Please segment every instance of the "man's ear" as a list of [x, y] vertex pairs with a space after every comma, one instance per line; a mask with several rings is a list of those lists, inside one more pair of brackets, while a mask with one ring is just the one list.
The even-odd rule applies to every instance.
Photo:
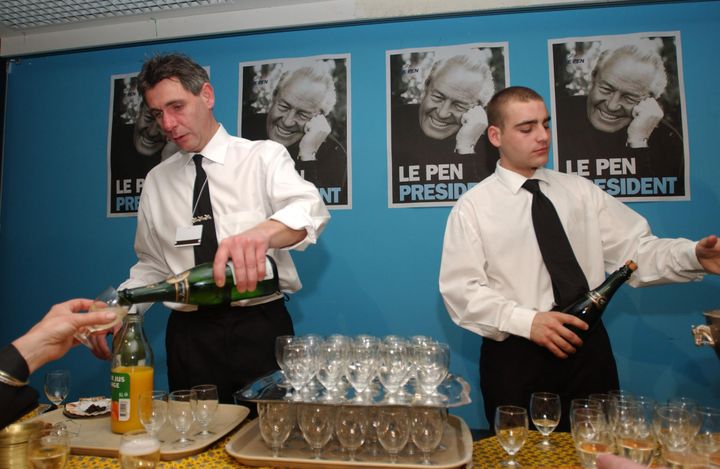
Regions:
[[214, 106], [214, 101], [215, 99], [214, 94], [214, 90], [212, 86], [209, 82], [205, 82], [202, 86], [200, 91], [200, 95], [203, 100], [206, 104], [209, 109], [212, 109]]
[[494, 146], [499, 148], [501, 144], [501, 136], [502, 132], [499, 127], [493, 125], [488, 127], [487, 131], [487, 135], [488, 139]]

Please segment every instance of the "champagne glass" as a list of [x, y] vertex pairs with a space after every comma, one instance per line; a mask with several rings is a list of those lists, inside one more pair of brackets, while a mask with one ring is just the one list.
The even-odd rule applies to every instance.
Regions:
[[356, 391], [356, 399], [361, 402], [367, 399], [365, 394], [376, 374], [378, 364], [379, 350], [379, 339], [369, 336], [356, 336], [350, 346], [350, 351], [346, 373], [346, 378]]
[[618, 413], [618, 419], [615, 431], [615, 442], [618, 454], [637, 463], [647, 466], [651, 463], [657, 449], [657, 441], [653, 425], [653, 416], [656, 406], [654, 401], [644, 396], [636, 396], [623, 411]]
[[195, 420], [202, 429], [194, 435], [197, 437], [208, 437], [216, 434], [208, 429], [219, 404], [218, 391], [216, 385], [212, 384], [204, 384], [191, 387], [191, 390], [195, 392], [195, 396], [190, 400], [193, 415]]
[[284, 444], [287, 440], [295, 425], [295, 409], [294, 405], [286, 402], [258, 402], [259, 427], [261, 435], [266, 444], [271, 447], [273, 457], [280, 457], [281, 451]]
[[177, 390], [170, 393], [168, 405], [168, 412], [170, 421], [180, 436], [173, 444], [177, 447], [183, 447], [191, 445], [194, 441], [186, 436], [194, 420], [194, 417], [191, 406], [191, 401], [196, 398], [194, 390]]
[[402, 340], [390, 340], [386, 338], [380, 345], [378, 376], [380, 381], [387, 391], [385, 398], [388, 403], [392, 404], [397, 402], [399, 398], [399, 391], [407, 380], [410, 369], [410, 354], [407, 343]]
[[33, 469], [45, 469], [50, 468], [61, 469], [66, 466], [70, 451], [70, 438], [67, 432], [61, 429], [55, 428], [44, 428], [38, 433], [33, 435], [28, 439], [26, 451], [28, 466]]
[[426, 465], [431, 465], [430, 455], [437, 447], [442, 439], [444, 432], [445, 418], [443, 409], [426, 407], [415, 407], [411, 409], [411, 438], [413, 443], [419, 448], [423, 455], [422, 463]]
[[45, 376], [44, 389], [45, 394], [49, 400], [51, 402], [58, 407], [60, 407], [61, 403], [66, 399], [69, 393], [70, 372], [66, 369], [48, 371]]
[[334, 426], [337, 438], [343, 448], [347, 450], [348, 454], [348, 458], [351, 462], [356, 460], [355, 453], [364, 444], [368, 431], [369, 424], [367, 412], [367, 408], [362, 406], [342, 406], [337, 409]]
[[318, 380], [327, 390], [324, 400], [331, 402], [337, 399], [339, 395], [339, 385], [346, 368], [349, 355], [349, 339], [341, 335], [333, 335], [321, 342], [318, 346], [319, 353], [318, 360], [318, 370], [316, 376]]
[[694, 452], [698, 455], [709, 465], [720, 466], [720, 408], [706, 407], [700, 407], [695, 411], [700, 421], [700, 425], [699, 430], [694, 439], [693, 446]]
[[115, 313], [116, 318], [108, 323], [83, 327], [78, 330], [74, 336], [79, 342], [88, 347], [93, 348], [88, 338], [93, 334], [98, 332], [110, 330], [123, 321], [129, 311], [130, 307], [126, 305], [121, 305], [117, 290], [110, 285], [97, 296], [88, 310], [88, 312], [102, 311], [105, 310]]
[[542, 435], [542, 441], [536, 446], [544, 450], [548, 450], [553, 448], [549, 437], [559, 423], [561, 415], [561, 404], [559, 395], [547, 392], [536, 392], [531, 394], [530, 409], [531, 419], [536, 428]]
[[497, 440], [509, 456], [509, 460], [503, 461], [502, 466], [519, 467], [519, 463], [514, 458], [515, 454], [521, 449], [527, 439], [528, 431], [528, 417], [526, 409], [516, 406], [503, 405], [497, 407], [495, 417], [495, 422], [494, 426]]
[[410, 421], [409, 408], [388, 406], [379, 408], [378, 415], [377, 438], [383, 448], [387, 451], [390, 456], [390, 462], [394, 464], [398, 462], [398, 454], [406, 445], [409, 439], [411, 426]]
[[156, 436], [145, 430], [131, 430], [122, 435], [121, 442], [119, 449], [120, 469], [132, 469], [145, 468], [152, 469], [159, 466], [160, 456], [160, 442]]
[[333, 428], [335, 407], [327, 405], [317, 404], [302, 404], [298, 412], [298, 423], [304, 438], [312, 450], [314, 459], [321, 459], [322, 450], [332, 437], [333, 433]]
[[284, 346], [284, 359], [286, 367], [285, 371], [288, 379], [294, 390], [292, 399], [298, 401], [302, 400], [302, 391], [314, 376], [317, 359], [315, 352], [316, 349], [303, 340], [296, 339]]
[[583, 468], [588, 469], [596, 468], [596, 459], [600, 454], [613, 453], [613, 448], [612, 435], [607, 429], [602, 409], [598, 406], [592, 406], [588, 407], [577, 407], [571, 410], [571, 428], [577, 454]]
[[281, 371], [282, 376], [282, 380], [279, 386], [284, 387], [290, 387], [287, 377], [286, 367], [284, 355], [285, 345], [291, 343], [294, 339], [294, 335], [280, 335], [275, 338], [275, 345], [274, 349], [275, 357], [277, 363]]
[[168, 396], [167, 392], [160, 390], [142, 392], [139, 397], [139, 405], [138, 409], [140, 422], [148, 433], [154, 437], [158, 436], [160, 430], [166, 421], [168, 412]]
[[449, 348], [447, 344], [437, 342], [416, 346], [414, 350], [415, 357], [415, 361], [417, 368], [417, 380], [420, 387], [430, 402], [436, 401], [441, 396], [437, 391], [437, 387], [446, 377], [448, 373], [450, 357]]

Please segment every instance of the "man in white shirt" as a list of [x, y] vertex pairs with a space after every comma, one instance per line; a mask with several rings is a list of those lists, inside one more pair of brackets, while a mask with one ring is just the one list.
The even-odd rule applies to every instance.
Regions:
[[532, 194], [522, 187], [528, 178], [539, 180], [540, 189], [554, 205], [579, 264], [591, 288], [601, 284], [606, 274], [633, 258], [639, 267], [628, 283], [634, 286], [700, 280], [705, 272], [720, 274], [720, 244], [716, 236], [709, 236], [696, 243], [685, 239], [659, 239], [652, 234], [646, 220], [584, 178], [545, 169], [550, 144], [549, 115], [542, 99], [535, 91], [522, 87], [511, 87], [498, 92], [488, 104], [488, 139], [499, 149], [500, 158], [495, 172], [462, 197], [453, 208], [447, 222], [439, 280], [439, 287], [450, 316], [458, 325], [483, 336], [480, 363], [480, 376], [486, 417], [491, 424], [497, 405], [512, 404], [527, 407], [534, 390], [560, 393], [564, 418], [559, 428], [568, 431], [567, 417], [569, 402], [574, 398], [619, 388], [617, 370], [605, 327], [600, 324], [589, 333], [584, 342], [565, 326], [570, 325], [586, 331], [588, 325], [576, 317], [555, 310], [552, 284], [536, 239], [531, 216]]
[[[135, 250], [139, 261], [130, 269], [130, 278], [118, 288], [129, 288], [156, 282], [195, 266], [197, 254], [188, 242], [188, 232], [201, 233], [201, 245], [218, 246], [214, 256], [213, 272], [216, 285], [224, 286], [226, 261], [233, 261], [237, 290], [251, 292], [266, 274], [266, 254], [276, 259], [281, 292], [296, 292], [302, 286], [288, 249], [301, 250], [316, 241], [330, 217], [316, 188], [299, 176], [288, 153], [282, 145], [269, 141], [251, 141], [229, 135], [213, 116], [214, 92], [204, 68], [180, 53], [154, 56], [146, 61], [138, 77], [140, 91], [148, 108], [166, 135], [181, 150], [151, 169], [145, 180], [139, 208]], [[293, 333], [292, 320], [285, 307], [282, 293], [273, 296], [249, 299], [218, 307], [199, 307], [168, 303], [171, 312], [166, 333], [169, 390], [187, 389], [194, 385], [208, 383], [217, 384], [221, 402], [232, 403], [234, 391], [277, 368], [274, 356], [274, 337]], [[197, 217], [195, 211], [200, 199], [193, 192], [198, 163], [207, 176], [200, 192], [209, 190], [212, 214]], [[109, 356], [106, 345], [100, 344], [99, 355]], [[211, 217], [215, 231], [205, 223]], [[200, 162], [192, 159], [200, 153]]]

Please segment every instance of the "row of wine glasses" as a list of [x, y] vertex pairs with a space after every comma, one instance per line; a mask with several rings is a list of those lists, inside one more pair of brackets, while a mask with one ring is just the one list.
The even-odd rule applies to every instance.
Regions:
[[578, 454], [584, 467], [593, 468], [598, 455], [604, 453], [616, 453], [639, 464], [648, 465], [659, 455], [669, 467], [683, 467], [689, 464], [704, 466], [718, 465], [720, 461], [720, 409], [699, 406], [694, 401], [683, 397], [671, 399], [664, 403], [659, 403], [645, 396], [631, 394], [621, 389], [604, 394], [592, 394], [586, 399], [576, 399], [571, 402], [570, 414], [571, 430]]
[[396, 463], [400, 452], [404, 449], [408, 441], [412, 441], [422, 454], [422, 464], [433, 464], [430, 458], [442, 439], [447, 417], [446, 408], [386, 406], [381, 407], [359, 406], [339, 406], [320, 404], [298, 404], [282, 401], [258, 403], [260, 433], [264, 441], [271, 449], [274, 457], [279, 457], [285, 443], [297, 424], [306, 443], [310, 448], [315, 459], [321, 459], [323, 450], [334, 435], [345, 452], [349, 461], [362, 460], [356, 454], [371, 438], [376, 438], [388, 455], [391, 463]]
[[169, 393], [159, 390], [155, 390], [143, 393], [140, 396], [138, 412], [142, 425], [150, 435], [157, 438], [160, 430], [168, 419], [180, 436], [173, 444], [178, 447], [188, 446], [195, 441], [186, 435], [195, 421], [201, 429], [193, 437], [205, 438], [215, 435], [209, 428], [219, 404], [218, 398], [217, 387], [211, 384], [193, 386], [190, 390], [177, 390]]
[[350, 337], [337, 334], [325, 337], [310, 334], [302, 336], [281, 336], [276, 339], [275, 353], [278, 364], [294, 392], [288, 396], [297, 401], [307, 400], [311, 396], [313, 381], [317, 380], [326, 391], [323, 398], [330, 402], [342, 401], [345, 380], [356, 391], [356, 401], [368, 401], [372, 396], [372, 383], [376, 379], [381, 383], [385, 391], [385, 401], [389, 404], [403, 403], [408, 397], [402, 389], [411, 379], [416, 385], [416, 391], [433, 400], [442, 399], [436, 389], [448, 375], [450, 355], [448, 345], [424, 336], [405, 338], [397, 336], [376, 337], [368, 335]]

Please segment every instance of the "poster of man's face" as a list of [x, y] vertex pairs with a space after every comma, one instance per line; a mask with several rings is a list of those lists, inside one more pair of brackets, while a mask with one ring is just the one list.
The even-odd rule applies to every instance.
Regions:
[[349, 84], [350, 55], [319, 56], [240, 63], [240, 87], [239, 98], [238, 135], [251, 140], [271, 139], [285, 146], [293, 160], [300, 175], [317, 186], [328, 208], [351, 208], [350, 146], [349, 117], [350, 113]]
[[689, 158], [680, 40], [679, 32], [671, 32], [549, 40], [549, 49], [552, 62], [551, 77], [553, 84], [553, 131], [556, 158], [555, 166], [559, 171], [577, 174], [588, 178], [611, 195], [627, 201], [666, 200], [689, 200]]
[[460, 196], [494, 171], [498, 156], [497, 149], [486, 139], [487, 118], [485, 107], [494, 93], [508, 85], [507, 43], [494, 44], [467, 44], [454, 46], [386, 51], [387, 66], [388, 198], [390, 207], [425, 206], [451, 206]]
[[162, 160], [177, 151], [177, 146], [167, 140], [160, 126], [148, 111], [137, 89], [137, 73], [133, 74], [115, 75], [111, 77], [111, 94], [108, 145], [108, 217], [136, 215], [145, 176], [148, 171]]

